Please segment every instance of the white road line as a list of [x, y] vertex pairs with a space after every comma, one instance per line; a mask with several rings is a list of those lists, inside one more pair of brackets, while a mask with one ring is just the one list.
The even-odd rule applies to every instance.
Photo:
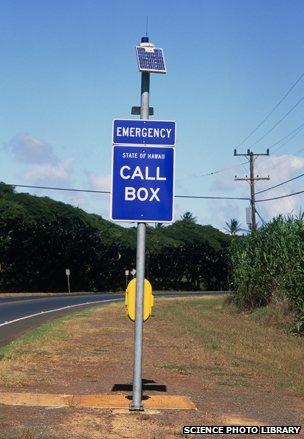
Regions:
[[50, 313], [67, 309], [79, 306], [89, 305], [90, 304], [101, 303], [119, 301], [123, 299], [119, 298], [117, 299], [103, 299], [103, 300], [87, 302], [78, 304], [70, 305], [63, 307], [55, 309], [45, 311], [41, 311], [37, 313], [9, 321], [3, 322], [5, 323], [0, 324], [0, 328], [1, 327], [23, 320], [24, 320], [35, 317], [35, 316], [39, 316], [43, 314], [47, 314]]

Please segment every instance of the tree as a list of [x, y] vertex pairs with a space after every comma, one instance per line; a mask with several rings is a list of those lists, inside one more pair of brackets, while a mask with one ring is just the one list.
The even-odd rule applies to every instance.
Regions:
[[227, 235], [216, 229], [211, 226], [203, 226], [194, 222], [180, 219], [173, 224], [159, 230], [151, 229], [147, 235], [147, 243], [151, 250], [151, 256], [149, 259], [149, 269], [151, 278], [157, 288], [192, 289], [199, 289], [203, 288], [212, 289], [223, 289], [227, 288], [227, 279], [228, 267], [226, 255], [231, 238]]
[[0, 182], [0, 196], [4, 196], [9, 194], [13, 194], [14, 192], [14, 187], [6, 184], [2, 182]]
[[155, 229], [159, 229], [164, 227], [164, 224], [162, 223], [155, 223]]
[[237, 219], [233, 218], [229, 221], [231, 222], [226, 222], [226, 226], [228, 227], [223, 228], [230, 234], [233, 236], [235, 236], [238, 232], [242, 230], [241, 228], [241, 224], [240, 223]]
[[[71, 268], [72, 289], [78, 291], [102, 291], [123, 289], [125, 282], [125, 270], [135, 266], [136, 256], [136, 227], [125, 228], [114, 224], [95, 214], [89, 214], [78, 208], [44, 197], [38, 197], [23, 193], [16, 193], [12, 187], [0, 182], [0, 262], [1, 266], [0, 291], [63, 291], [66, 287], [65, 268]], [[186, 212], [180, 219], [171, 225], [163, 225], [159, 224], [155, 227], [147, 226], [147, 256], [146, 261], [147, 273], [155, 288], [192, 289], [208, 288], [209, 289], [226, 288], [228, 266], [226, 255], [231, 237], [209, 225], [205, 226], [196, 223], [196, 219], [191, 212]]]
[[181, 216], [181, 220], [189, 223], [196, 223], [197, 219], [191, 212], [188, 211], [186, 212], [182, 215]]

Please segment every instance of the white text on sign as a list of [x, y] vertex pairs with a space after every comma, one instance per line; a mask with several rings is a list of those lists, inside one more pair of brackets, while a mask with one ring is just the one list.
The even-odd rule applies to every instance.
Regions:
[[133, 201], [136, 199], [143, 202], [148, 200], [150, 202], [154, 200], [158, 202], [160, 202], [158, 195], [157, 195], [160, 189], [161, 188], [146, 188], [142, 187], [137, 189], [133, 187], [125, 187], [125, 201]]
[[170, 138], [170, 134], [172, 130], [173, 129], [163, 128], [155, 128], [149, 127], [151, 128], [141, 127], [124, 127], [118, 126], [116, 130], [116, 136], [119, 137], [144, 138], [154, 138], [152, 139], [159, 138]]
[[155, 172], [156, 170], [155, 175], [150, 175], [149, 168], [150, 167], [146, 166], [143, 171], [140, 167], [141, 166], [136, 166], [134, 170], [132, 171], [130, 166], [126, 165], [125, 165], [121, 167], [120, 172], [120, 177], [123, 179], [129, 179], [133, 180], [136, 178], [138, 178], [142, 180], [149, 180], [166, 181], [166, 177], [162, 177], [160, 174], [160, 168], [156, 166]]
[[165, 154], [148, 153], [144, 152], [139, 154], [136, 152], [131, 152], [133, 153], [127, 152], [125, 153], [123, 153], [122, 156], [124, 158], [132, 158], [139, 159], [137, 158], [146, 159], [156, 159], [160, 160], [160, 159], [164, 160], [165, 158]]

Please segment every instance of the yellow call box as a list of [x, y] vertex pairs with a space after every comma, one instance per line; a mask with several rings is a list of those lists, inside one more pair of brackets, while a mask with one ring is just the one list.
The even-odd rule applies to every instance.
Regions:
[[[134, 278], [128, 284], [125, 296], [125, 304], [126, 312], [129, 318], [133, 321], [135, 321], [136, 311], [136, 278]], [[147, 320], [151, 314], [154, 303], [154, 299], [152, 291], [152, 286], [146, 278], [144, 281], [144, 291], [143, 314], [143, 321]]]

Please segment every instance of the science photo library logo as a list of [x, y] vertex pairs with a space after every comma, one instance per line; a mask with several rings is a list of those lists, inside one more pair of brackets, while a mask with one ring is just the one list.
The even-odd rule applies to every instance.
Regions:
[[301, 430], [301, 426], [244, 426], [234, 426], [228, 425], [230, 426], [183, 426], [183, 434], [299, 434]]

